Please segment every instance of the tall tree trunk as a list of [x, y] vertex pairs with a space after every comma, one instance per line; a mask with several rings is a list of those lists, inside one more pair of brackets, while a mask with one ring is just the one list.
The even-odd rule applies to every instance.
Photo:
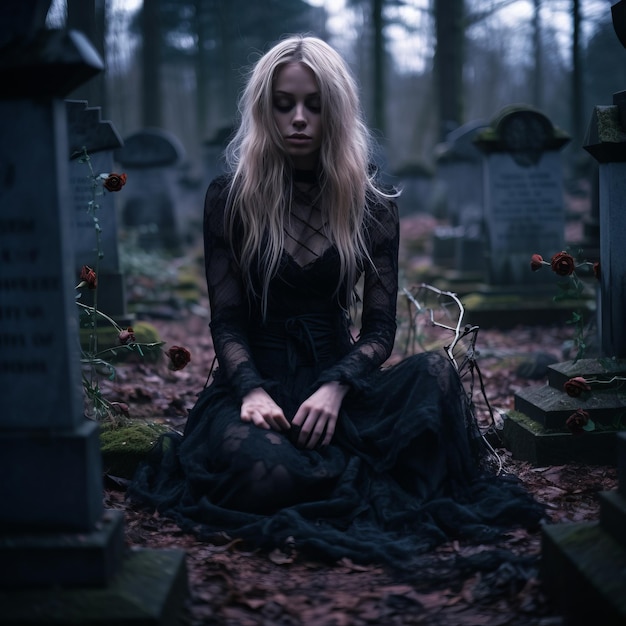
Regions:
[[[67, 28], [82, 32], [96, 49], [106, 65], [105, 50], [105, 0], [67, 0]], [[69, 95], [68, 99], [86, 100], [90, 106], [100, 106], [104, 112], [106, 105], [106, 95], [105, 72], [101, 72], [79, 87]]]
[[141, 19], [142, 31], [142, 122], [143, 126], [161, 127], [163, 122], [161, 91], [161, 33], [160, 0], [143, 0], [143, 6]]
[[197, 128], [199, 137], [202, 141], [207, 139], [208, 123], [210, 116], [208, 95], [210, 74], [208, 70], [210, 64], [206, 62], [206, 39], [209, 16], [207, 12], [206, 3], [202, 0], [195, 0], [195, 25], [197, 40], [197, 50], [195, 63], [196, 87]]
[[533, 41], [534, 63], [534, 70], [532, 84], [532, 96], [533, 104], [536, 108], [541, 109], [543, 105], [543, 55], [542, 38], [541, 15], [541, 0], [534, 0], [534, 7], [532, 25], [533, 23]]
[[572, 105], [571, 118], [573, 145], [576, 149], [581, 146], [583, 133], [583, 115], [582, 68], [580, 50], [580, 0], [573, 0], [572, 5], [572, 25], [573, 29], [572, 38], [572, 94], [571, 101]]
[[385, 103], [385, 87], [384, 83], [385, 71], [385, 47], [384, 32], [383, 10], [384, 0], [372, 0], [372, 24], [374, 41], [373, 50], [373, 125], [380, 133], [383, 138], [385, 137], [386, 126]]
[[443, 140], [450, 131], [462, 124], [463, 114], [462, 94], [463, 90], [464, 38], [464, 25], [465, 11], [464, 0], [434, 0], [435, 29], [436, 33], [436, 47], [434, 61], [434, 75], [436, 90], [437, 109], [439, 118], [439, 139]]

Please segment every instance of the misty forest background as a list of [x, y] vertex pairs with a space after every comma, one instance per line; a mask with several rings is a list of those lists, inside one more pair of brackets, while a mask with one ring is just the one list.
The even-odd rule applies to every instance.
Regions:
[[112, 121], [122, 138], [147, 126], [165, 129], [177, 136], [187, 153], [180, 176], [194, 186], [205, 186], [207, 150], [217, 155], [237, 120], [236, 101], [248, 68], [274, 41], [287, 34], [305, 32], [322, 37], [344, 54], [359, 81], [367, 120], [380, 145], [380, 161], [386, 171], [402, 179], [403, 173], [435, 170], [437, 146], [452, 129], [471, 121], [489, 121], [504, 105], [525, 104], [538, 108], [573, 139], [564, 151], [566, 181], [578, 178], [588, 162], [582, 144], [594, 105], [612, 103], [612, 94], [626, 88], [626, 54], [613, 29], [610, 0], [363, 0], [327, 1], [326, 6], [314, 6], [302, 0], [149, 0], [133, 3], [120, 0], [55, 0], [48, 15], [48, 25], [82, 30], [103, 55], [106, 71], [69, 96], [102, 108], [102, 118]]

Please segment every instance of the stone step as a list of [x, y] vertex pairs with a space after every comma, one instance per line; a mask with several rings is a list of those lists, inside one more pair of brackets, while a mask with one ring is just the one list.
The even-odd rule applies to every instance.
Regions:
[[0, 625], [6, 626], [179, 626], [182, 622], [185, 601], [188, 596], [188, 580], [185, 560], [187, 554], [182, 550], [155, 550], [142, 548], [128, 551], [119, 571], [109, 584], [102, 586], [83, 586], [68, 587], [55, 585], [46, 587], [11, 590], [0, 589]]
[[587, 626], [594, 624], [605, 626], [623, 626], [626, 622], [626, 549], [596, 522], [584, 522], [552, 525], [545, 525], [542, 531], [542, 551], [540, 577], [547, 591], [554, 599], [568, 626]]
[[617, 462], [616, 441], [617, 443], [616, 431], [598, 430], [578, 436], [573, 435], [569, 432], [554, 432], [547, 429], [538, 422], [519, 412], [509, 411], [503, 424], [502, 437], [505, 446], [512, 452], [513, 458], [529, 462], [536, 466], [557, 465], [574, 462], [596, 465], [606, 465], [615, 466]]
[[623, 417], [626, 410], [626, 394], [609, 393], [605, 392], [592, 394], [587, 397], [571, 397], [562, 391], [549, 385], [519, 389], [514, 396], [514, 406], [515, 410], [526, 415], [540, 424], [547, 429], [559, 431], [566, 431], [566, 419], [579, 408], [584, 409], [595, 423], [608, 428], [616, 429], [623, 426]]
[[626, 497], [617, 490], [604, 491], [599, 494], [600, 504], [600, 526], [608, 533], [619, 543], [626, 549]]
[[617, 436], [617, 469], [618, 489], [620, 493], [626, 496], [626, 432], [620, 432]]
[[626, 376], [626, 359], [602, 358], [596, 358], [592, 359], [582, 359], [566, 361], [553, 364], [548, 367], [548, 384], [559, 391], [563, 391], [563, 386], [567, 380], [578, 376], [582, 376], [586, 378], [596, 378], [604, 380], [608, 380], [614, 376]]

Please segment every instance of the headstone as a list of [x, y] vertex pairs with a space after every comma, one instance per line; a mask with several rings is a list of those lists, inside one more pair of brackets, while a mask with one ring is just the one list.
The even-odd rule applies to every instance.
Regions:
[[[75, 214], [74, 240], [76, 257], [75, 264], [77, 277], [83, 264], [97, 269], [98, 279], [98, 309], [113, 319], [121, 326], [130, 326], [130, 319], [126, 312], [124, 278], [120, 270], [116, 205], [117, 196], [113, 193], [106, 193], [93, 197], [92, 169], [95, 175], [114, 172], [113, 151], [122, 146], [122, 141], [111, 122], [100, 120], [100, 107], [88, 107], [87, 102], [66, 100], [68, 122], [70, 163], [69, 168], [70, 188]], [[89, 289], [80, 295], [84, 304], [93, 305]], [[88, 205], [94, 198], [99, 208], [93, 213], [87, 212]], [[92, 167], [81, 161], [86, 150]], [[98, 220], [99, 237], [96, 232], [94, 217]]]
[[436, 163], [436, 176], [438, 184], [442, 187], [445, 207], [445, 215], [451, 226], [461, 225], [482, 220], [484, 196], [483, 185], [484, 156], [474, 142], [475, 137], [488, 126], [483, 121], [477, 120], [461, 126], [448, 134], [445, 142], [437, 146], [435, 155]]
[[584, 148], [598, 161], [599, 175], [600, 265], [601, 269], [599, 323], [602, 351], [605, 356], [621, 358], [626, 358], [626, 202], [626, 91], [615, 94], [612, 106], [595, 106]]
[[[0, 50], [0, 80], [7, 81], [24, 70], [30, 81], [11, 83], [0, 99], [0, 388], [0, 605], [0, 624], [49, 623], [128, 623], [129, 610], [137, 614], [137, 578], [144, 598], [148, 597], [159, 611], [174, 600], [160, 584], [158, 597], [151, 596], [155, 572], [144, 575], [143, 554], [134, 559], [134, 572], [129, 571], [124, 549], [123, 516], [119, 511], [103, 511], [102, 481], [98, 423], [85, 419], [82, 408], [79, 346], [76, 319], [73, 226], [74, 216], [69, 188], [67, 115], [61, 87], [68, 89], [103, 69], [102, 62], [84, 37], [56, 31], [45, 31], [43, 23], [25, 22], [21, 12], [22, 0], [5, 0], [0, 11], [0, 40], [6, 40], [6, 31], [21, 27], [9, 46]], [[180, 587], [184, 567], [181, 553], [164, 554], [160, 566], [168, 570], [167, 581]], [[109, 585], [123, 572], [128, 590], [107, 595]], [[46, 2], [26, 3], [40, 21]], [[108, 606], [94, 604], [94, 595], [107, 596]], [[150, 607], [142, 623], [156, 624]]]
[[397, 186], [403, 191], [397, 201], [400, 218], [417, 213], [431, 213], [433, 209], [432, 202], [432, 189], [433, 173], [429, 167], [422, 163], [418, 162], [413, 162], [405, 164], [394, 171], [393, 176]]
[[485, 180], [485, 222], [487, 249], [487, 279], [489, 284], [507, 287], [531, 286], [535, 289], [540, 280], [551, 283], [555, 280], [546, 272], [539, 278], [528, 271], [528, 260], [534, 252], [547, 256], [564, 249], [565, 219], [564, 215], [562, 163], [559, 151], [570, 139], [567, 135], [555, 127], [545, 115], [531, 108], [512, 106], [502, 110], [487, 129], [483, 130], [476, 138], [476, 144], [486, 155]]
[[207, 185], [216, 177], [225, 172], [223, 157], [224, 151], [229, 141], [233, 135], [236, 129], [231, 125], [227, 125], [217, 130], [212, 137], [203, 142], [203, 164]]
[[617, 490], [599, 492], [600, 513], [598, 521], [572, 522], [542, 525], [542, 544], [540, 574], [542, 585], [567, 624], [574, 626], [584, 626], [588, 624], [619, 625], [626, 623], [626, 534], [626, 432], [618, 435], [619, 465], [619, 481]]
[[[600, 266], [600, 292], [598, 306], [601, 352], [601, 358], [574, 360], [549, 366], [548, 385], [537, 389], [521, 389], [515, 395], [515, 412], [505, 423], [505, 431], [514, 454], [523, 459], [538, 463], [574, 460], [610, 464], [616, 463], [615, 432], [623, 427], [623, 416], [626, 409], [626, 393], [620, 381], [626, 380], [626, 331], [623, 324], [626, 319], [626, 250], [624, 243], [626, 236], [626, 92], [619, 92], [613, 96], [613, 105], [594, 107], [584, 147], [598, 162], [599, 180]], [[579, 438], [564, 433], [564, 421], [577, 409], [583, 409], [599, 428]], [[592, 386], [589, 397], [568, 396], [564, 389], [564, 382], [576, 377], [603, 381], [603, 392]], [[626, 16], [626, 3], [622, 0], [620, 9], [612, 14]], [[612, 387], [608, 380], [618, 381]], [[626, 31], [626, 18], [623, 27]]]
[[459, 127], [447, 135], [446, 141], [436, 146], [436, 181], [438, 213], [445, 217], [447, 224], [437, 227], [433, 234], [433, 261], [435, 265], [453, 270], [459, 280], [480, 277], [485, 271], [485, 251], [483, 227], [484, 200], [483, 181], [484, 156], [474, 143], [474, 139], [480, 131], [486, 127], [484, 122], [477, 120]]
[[[626, 623], [626, 469], [626, 433], [612, 431], [612, 462], [618, 465], [618, 489], [599, 493], [600, 510], [599, 521], [545, 525], [542, 530], [542, 550], [541, 575], [547, 591], [560, 609], [567, 623], [574, 626], [592, 623], [615, 624]], [[583, 377], [593, 373], [593, 367], [609, 367], [625, 376], [626, 368], [623, 334], [617, 327], [624, 324], [625, 303], [624, 296], [625, 265], [624, 240], [626, 221], [625, 203], [626, 187], [623, 182], [626, 162], [626, 109], [623, 105], [625, 91], [614, 95], [613, 107], [595, 107], [584, 148], [598, 160], [600, 172], [600, 223], [602, 346], [608, 357], [579, 369]], [[612, 7], [613, 23], [620, 40], [626, 48], [626, 0], [621, 0]], [[613, 406], [614, 422], [623, 421], [626, 393], [622, 393], [622, 406], [616, 401]]]
[[138, 242], [144, 249], [163, 250], [174, 253], [178, 252], [181, 241], [179, 218], [177, 184], [179, 173], [178, 168], [184, 157], [184, 149], [178, 139], [169, 132], [159, 129], [144, 129], [125, 138], [123, 147], [114, 152], [114, 159], [128, 173], [128, 180], [124, 190], [121, 214], [124, 226], [133, 230], [138, 235]]
[[[0, 528], [30, 527], [37, 529], [60, 527], [82, 530], [91, 529], [102, 514], [99, 489], [98, 435], [96, 425], [85, 422], [82, 413], [78, 340], [75, 324], [76, 312], [73, 296], [75, 283], [71, 221], [68, 217], [68, 145], [64, 103], [43, 90], [40, 99], [14, 97], [1, 100], [0, 186], [0, 245], [2, 261], [0, 265], [0, 313], [2, 324], [0, 362], [0, 471], [7, 479], [0, 482]], [[40, 73], [62, 74], [64, 68], [53, 61], [66, 56], [81, 57], [82, 51], [71, 38], [64, 38], [54, 31], [51, 36], [52, 66], [40, 58], [38, 69]], [[90, 53], [83, 62], [82, 75], [94, 74], [102, 69], [101, 63], [94, 65]], [[65, 459], [56, 461], [53, 442], [66, 450]], [[40, 33], [35, 44], [38, 50], [46, 38]], [[0, 78], [5, 59], [0, 55]], [[64, 485], [63, 494], [58, 494], [60, 485]]]

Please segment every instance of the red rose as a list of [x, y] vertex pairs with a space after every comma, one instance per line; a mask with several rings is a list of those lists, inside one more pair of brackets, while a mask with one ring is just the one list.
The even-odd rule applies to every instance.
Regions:
[[557, 274], [561, 276], [569, 276], [575, 271], [575, 262], [573, 257], [568, 253], [563, 251], [554, 255], [551, 260], [551, 269]]
[[191, 354], [186, 348], [177, 346], [172, 346], [166, 353], [170, 360], [168, 366], [170, 369], [175, 371], [183, 369], [191, 360]]
[[579, 376], [570, 379], [564, 383], [564, 391], [571, 397], [579, 397], [583, 392], [590, 391], [591, 387], [583, 377]]
[[104, 181], [103, 184], [104, 188], [111, 192], [115, 192], [120, 191], [125, 184], [128, 176], [124, 173], [120, 174], [114, 173], [110, 173]]
[[542, 256], [538, 254], [533, 254], [531, 258], [530, 266], [532, 271], [536, 271], [540, 269], [543, 265], [544, 262]]
[[136, 338], [132, 327], [128, 327], [128, 328], [119, 332], [118, 339], [121, 345], [125, 345], [136, 342]]
[[127, 404], [120, 402], [111, 402], [110, 405], [111, 409], [117, 414], [121, 414], [127, 417], [130, 417], [129, 408]]
[[589, 421], [589, 414], [585, 411], [579, 407], [576, 412], [572, 414], [567, 418], [566, 423], [566, 427], [575, 435], [579, 435], [583, 434], [584, 430], [583, 426], [586, 426]]
[[86, 286], [90, 289], [96, 289], [97, 285], [97, 277], [96, 273], [93, 269], [86, 265], [81, 268], [81, 269], [79, 278], [82, 284], [78, 286]]
[[592, 267], [594, 276], [597, 280], [600, 280], [601, 275], [600, 262], [598, 261], [594, 262]]

